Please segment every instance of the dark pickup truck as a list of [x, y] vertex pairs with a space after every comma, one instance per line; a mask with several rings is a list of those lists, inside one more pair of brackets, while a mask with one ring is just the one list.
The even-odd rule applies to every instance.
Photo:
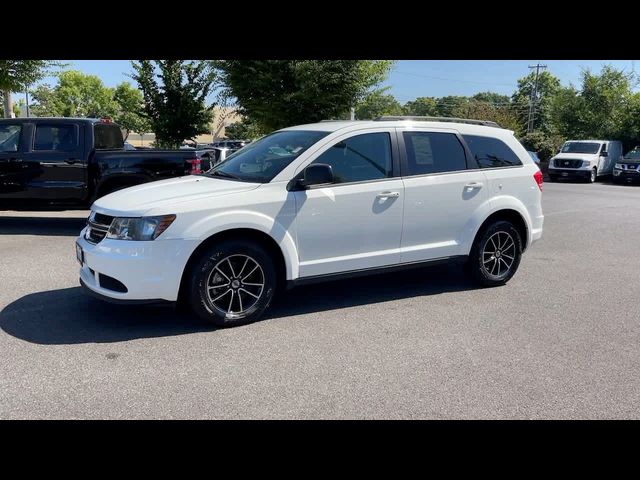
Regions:
[[122, 131], [118, 125], [107, 120], [80, 118], [19, 118], [0, 120], [0, 208], [15, 208], [29, 206], [58, 204], [87, 206], [97, 198], [119, 189], [152, 181], [192, 174], [200, 173], [200, 160], [192, 150], [125, 150]]

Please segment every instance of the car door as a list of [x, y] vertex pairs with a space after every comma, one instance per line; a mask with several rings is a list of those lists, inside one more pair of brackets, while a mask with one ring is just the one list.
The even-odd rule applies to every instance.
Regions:
[[30, 172], [25, 196], [36, 199], [77, 200], [82, 199], [86, 193], [86, 163], [83, 155], [84, 141], [84, 136], [80, 126], [74, 123], [58, 122], [52, 123], [34, 122], [34, 128], [33, 143], [23, 156], [23, 161], [26, 169]]
[[396, 264], [400, 261], [400, 245], [402, 225], [403, 185], [399, 175], [399, 163], [395, 132], [391, 129], [369, 129], [345, 134], [321, 149], [316, 157], [300, 167], [297, 173], [301, 175], [304, 167], [312, 163], [329, 164], [334, 174], [334, 184], [312, 186], [306, 190], [292, 192], [296, 202], [296, 236], [300, 267], [300, 277], [322, 275]]
[[27, 142], [29, 131], [29, 126], [21, 122], [12, 123], [4, 122], [0, 126], [0, 199], [7, 199], [20, 198], [26, 188], [25, 181], [23, 158], [25, 146]]
[[488, 198], [484, 173], [479, 170], [459, 134], [455, 130], [412, 128], [398, 130], [398, 136], [401, 146], [402, 172], [405, 194], [401, 262], [416, 262], [466, 254], [469, 252], [462, 251], [461, 240], [475, 211]]

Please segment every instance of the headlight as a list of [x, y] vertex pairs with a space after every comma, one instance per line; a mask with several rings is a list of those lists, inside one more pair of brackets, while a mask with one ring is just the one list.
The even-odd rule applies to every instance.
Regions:
[[141, 217], [133, 218], [129, 217], [115, 218], [112, 223], [107, 233], [106, 237], [111, 239], [141, 241], [149, 241], [155, 239], [169, 227], [176, 217], [175, 215], [163, 215], [165, 216]]
[[583, 160], [582, 163], [582, 167], [589, 167], [591, 163], [587, 160]]
[[614, 168], [618, 169], [622, 169], [622, 164], [618, 163], [617, 162], [614, 166]]

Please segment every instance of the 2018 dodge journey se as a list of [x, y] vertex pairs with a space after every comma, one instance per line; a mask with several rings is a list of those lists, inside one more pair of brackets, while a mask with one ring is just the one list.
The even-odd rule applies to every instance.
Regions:
[[176, 301], [187, 303], [199, 316], [219, 326], [233, 326], [256, 321], [268, 307], [278, 287], [446, 261], [462, 261], [481, 286], [503, 285], [516, 273], [523, 251], [542, 236], [544, 218], [541, 207], [542, 173], [511, 131], [483, 121], [413, 117], [383, 117], [373, 121], [329, 121], [282, 129], [252, 143], [203, 174], [153, 182], [129, 188], [102, 197], [93, 204], [88, 223], [77, 240], [76, 253], [81, 266], [80, 282], [89, 292], [106, 300], [135, 302]]

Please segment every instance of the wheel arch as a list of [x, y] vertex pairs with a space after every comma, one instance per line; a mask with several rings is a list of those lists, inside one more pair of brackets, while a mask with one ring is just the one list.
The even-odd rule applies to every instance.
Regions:
[[234, 239], [240, 239], [253, 241], [265, 248], [275, 261], [276, 270], [278, 281], [278, 287], [284, 286], [287, 280], [294, 275], [293, 268], [297, 266], [297, 262], [294, 267], [290, 257], [274, 237], [261, 229], [253, 227], [236, 227], [219, 231], [212, 234], [203, 239], [194, 250], [187, 261], [182, 272], [179, 288], [178, 296], [179, 300], [185, 298], [185, 290], [188, 284], [188, 277], [193, 265], [201, 254], [212, 246], [223, 241]]
[[529, 244], [530, 228], [524, 215], [518, 210], [511, 207], [505, 207], [494, 211], [486, 217], [476, 230], [471, 245], [475, 244], [478, 237], [488, 225], [501, 220], [508, 221], [514, 225], [520, 236], [522, 241], [522, 253], [526, 250]]

